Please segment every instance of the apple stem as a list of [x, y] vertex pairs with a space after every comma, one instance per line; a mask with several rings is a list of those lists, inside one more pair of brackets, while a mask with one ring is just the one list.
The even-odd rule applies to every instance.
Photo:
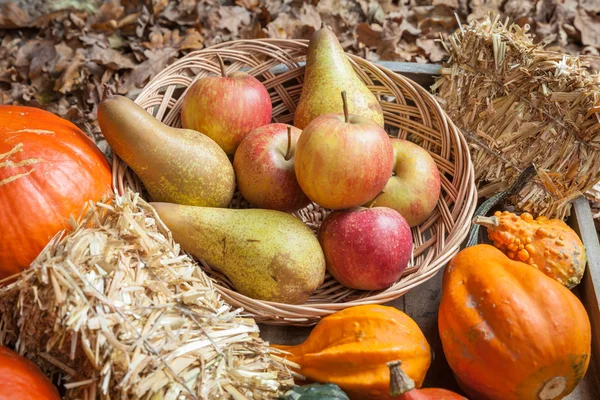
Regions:
[[287, 139], [288, 137], [287, 146], [287, 150], [285, 155], [284, 158], [287, 162], [291, 157], [291, 126], [288, 125], [287, 128]]
[[227, 77], [227, 73], [226, 72], [224, 63], [220, 55], [217, 54], [217, 58], [220, 66], [222, 77]]
[[324, 29], [325, 28], [325, 24], [322, 20], [320, 29]]
[[343, 104], [343, 108], [345, 120], [346, 123], [350, 122], [349, 121], [349, 114], [347, 100], [346, 95], [346, 91], [342, 91], [341, 93]]

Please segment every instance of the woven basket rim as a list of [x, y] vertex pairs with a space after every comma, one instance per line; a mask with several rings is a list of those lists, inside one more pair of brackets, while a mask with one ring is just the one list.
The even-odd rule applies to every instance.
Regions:
[[[437, 101], [426, 89], [404, 76], [395, 73], [386, 67], [372, 63], [358, 56], [346, 53], [352, 62], [355, 69], [368, 69], [360, 75], [363, 80], [375, 77], [383, 80], [383, 86], [368, 85], [377, 90], [391, 87], [402, 96], [399, 103], [388, 103], [402, 110], [401, 115], [418, 112], [420, 117], [430, 125], [429, 132], [438, 124], [441, 150], [448, 154], [435, 158], [439, 168], [453, 166], [452, 179], [447, 182], [454, 191], [440, 195], [450, 196], [452, 207], [447, 206], [444, 199], [445, 208], [440, 206], [439, 217], [424, 231], [430, 231], [446, 220], [453, 222], [446, 235], [437, 231], [435, 240], [422, 253], [432, 254], [432, 246], [440, 246], [440, 251], [417, 270], [405, 275], [389, 288], [362, 297], [339, 302], [313, 301], [298, 305], [252, 299], [224, 286], [214, 278], [216, 289], [224, 299], [234, 305], [242, 307], [260, 323], [276, 325], [295, 325], [306, 326], [313, 325], [324, 316], [349, 307], [364, 304], [381, 304], [395, 299], [431, 278], [457, 253], [469, 230], [471, 217], [476, 208], [477, 198], [473, 168], [466, 139], [445, 113]], [[176, 105], [177, 101], [171, 98], [165, 99], [165, 95], [173, 96], [175, 81], [169, 79], [178, 68], [184, 69], [195, 62], [212, 63], [210, 55], [218, 51], [226, 58], [243, 55], [249, 59], [253, 54], [235, 47], [242, 45], [262, 47], [274, 51], [281, 51], [273, 58], [285, 55], [289, 57], [288, 63], [300, 68], [292, 57], [302, 57], [302, 51], [308, 47], [308, 40], [263, 38], [265, 39], [242, 39], [222, 43], [203, 49], [194, 51], [176, 61], [157, 74], [140, 92], [135, 100], [140, 105], [149, 98], [157, 98], [148, 102], [147, 110], [159, 105], [154, 115], [162, 120], [167, 109]], [[141, 188], [135, 177], [118, 157], [113, 155], [113, 179], [117, 188], [121, 190], [126, 186]], [[280, 46], [288, 46], [300, 55], [292, 55]], [[185, 80], [186, 84], [200, 78], [196, 76]], [[266, 61], [258, 63], [253, 69], [266, 65]], [[457, 173], [461, 175], [460, 182], [455, 182]], [[166, 84], [159, 86], [162, 80], [168, 80]], [[416, 105], [408, 105], [407, 98]], [[416, 134], [427, 135], [417, 129]], [[456, 211], [456, 206], [460, 201], [461, 207]], [[170, 89], [159, 92], [165, 86]], [[399, 128], [405, 130], [410, 132], [409, 128]]]

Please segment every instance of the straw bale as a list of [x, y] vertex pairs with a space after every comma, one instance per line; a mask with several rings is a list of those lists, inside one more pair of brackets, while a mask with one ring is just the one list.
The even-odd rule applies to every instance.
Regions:
[[189, 256], [183, 253], [153, 209], [135, 193], [129, 190], [122, 196], [114, 196], [106, 202], [90, 204], [79, 222], [72, 221], [74, 230], [54, 238], [27, 271], [21, 274], [18, 280], [0, 289], [0, 344], [10, 345], [42, 367], [47, 373], [62, 377], [67, 399], [269, 399], [278, 397], [294, 383], [287, 364], [260, 338], [258, 327], [253, 319], [244, 317], [241, 309], [233, 309], [221, 300], [209, 278]]
[[534, 44], [525, 27], [499, 20], [497, 16], [488, 15], [485, 19], [460, 27], [449, 39], [447, 46], [450, 58], [442, 73], [432, 88], [439, 97], [448, 114], [464, 133], [469, 142], [480, 197], [491, 195], [507, 187], [523, 169], [532, 163], [537, 167], [537, 177], [520, 191], [512, 200], [517, 210], [564, 219], [569, 213], [571, 200], [589, 191], [600, 179], [600, 82], [597, 76], [589, 73], [582, 58], [545, 51], [544, 43]]

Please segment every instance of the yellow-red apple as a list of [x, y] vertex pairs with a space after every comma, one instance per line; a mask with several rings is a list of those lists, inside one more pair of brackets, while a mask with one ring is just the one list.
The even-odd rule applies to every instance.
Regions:
[[221, 67], [222, 76], [209, 76], [201, 78], [190, 87], [184, 97], [181, 109], [181, 120], [183, 128], [196, 130], [206, 135], [218, 143], [227, 154], [232, 156], [243, 138], [253, 130], [271, 122], [272, 116], [272, 106], [269, 93], [262, 83], [249, 74], [239, 71], [226, 74], [224, 65], [220, 57], [218, 57]]
[[399, 212], [408, 222], [411, 227], [417, 226], [425, 221], [436, 207], [440, 194], [441, 187], [439, 170], [434, 160], [426, 150], [410, 141], [399, 139], [390, 139], [394, 150], [394, 174], [383, 189], [383, 193], [366, 205], [389, 207]]
[[335, 211], [328, 215], [319, 229], [318, 236], [325, 255], [327, 271], [342, 284], [350, 288], [366, 290], [378, 290], [387, 288], [397, 281], [407, 267], [411, 257], [413, 242], [409, 225], [399, 213], [392, 209], [386, 207], [358, 208]]
[[317, 117], [306, 126], [296, 146], [295, 171], [300, 186], [310, 199], [323, 207], [331, 209], [343, 209], [361, 205], [373, 199], [384, 187], [392, 174], [393, 160], [393, 151], [391, 143], [384, 129], [369, 118], [348, 114], [346, 102], [344, 98], [344, 114], [328, 114]]
[[287, 212], [294, 212], [308, 205], [310, 201], [298, 184], [294, 169], [294, 156], [296, 144], [302, 131], [287, 124], [276, 123], [262, 126], [254, 130], [245, 137], [240, 144], [235, 154], [233, 163], [236, 177], [238, 190], [252, 205], [262, 208], [271, 209]]

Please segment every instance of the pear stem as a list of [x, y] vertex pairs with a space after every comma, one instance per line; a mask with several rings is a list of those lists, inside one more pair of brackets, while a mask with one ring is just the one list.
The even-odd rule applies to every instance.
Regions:
[[287, 139], [288, 137], [287, 146], [287, 150], [285, 155], [284, 158], [287, 162], [291, 157], [291, 126], [288, 126], [287, 129]]
[[346, 95], [346, 91], [342, 91], [341, 93], [343, 104], [343, 108], [345, 120], [346, 123], [350, 122], [349, 121], [349, 114], [347, 100]]
[[389, 393], [391, 397], [399, 396], [404, 393], [415, 389], [415, 382], [403, 372], [401, 368], [400, 369], [401, 361], [397, 360], [386, 363], [390, 370], [390, 384]]
[[227, 73], [226, 72], [224, 63], [220, 55], [217, 54], [217, 58], [220, 66], [222, 77], [227, 77]]

